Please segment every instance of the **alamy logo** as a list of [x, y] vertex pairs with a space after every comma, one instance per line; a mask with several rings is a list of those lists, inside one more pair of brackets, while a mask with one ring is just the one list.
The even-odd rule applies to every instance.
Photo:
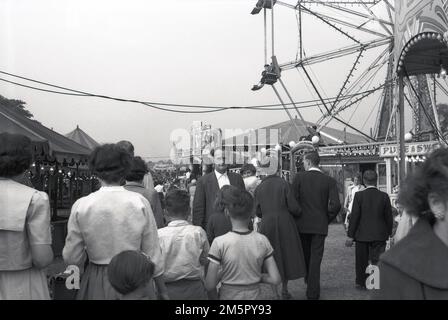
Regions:
[[78, 267], [74, 265], [69, 265], [64, 273], [69, 274], [66, 279], [65, 284], [67, 289], [70, 290], [76, 290], [80, 289], [80, 272], [79, 267]]
[[379, 290], [380, 288], [380, 271], [377, 265], [369, 265], [366, 270], [366, 274], [370, 274], [369, 275], [366, 280], [366, 288], [369, 290]]

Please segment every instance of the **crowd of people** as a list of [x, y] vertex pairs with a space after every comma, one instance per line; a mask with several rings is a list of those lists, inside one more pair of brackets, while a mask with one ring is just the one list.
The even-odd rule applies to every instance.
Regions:
[[[279, 153], [270, 149], [269, 161], [260, 166], [277, 167], [261, 180], [257, 175], [257, 168], [250, 164], [244, 165], [239, 174], [229, 172], [223, 150], [212, 150], [214, 169], [198, 179], [194, 179], [184, 188], [174, 183], [166, 188], [154, 182], [142, 158], [135, 156], [131, 142], [122, 141], [115, 144], [105, 144], [95, 148], [90, 157], [89, 166], [101, 183], [99, 190], [77, 200], [72, 206], [67, 228], [67, 235], [62, 255], [66, 265], [77, 265], [82, 270], [80, 288], [77, 292], [77, 299], [91, 300], [102, 299], [249, 300], [261, 297], [261, 283], [270, 285], [277, 299], [292, 299], [287, 286], [289, 281], [303, 278], [307, 286], [306, 295], [308, 299], [319, 299], [321, 295], [320, 283], [321, 267], [329, 225], [342, 210], [336, 181], [319, 168], [320, 159], [317, 151], [310, 151], [303, 156], [304, 171], [298, 173], [290, 184], [280, 176]], [[441, 149], [434, 152], [415, 175], [410, 177], [401, 189], [400, 204], [407, 215], [418, 217], [413, 228], [386, 252], [386, 243], [393, 233], [394, 225], [393, 209], [387, 194], [376, 189], [378, 175], [373, 171], [367, 171], [357, 178], [345, 204], [348, 210], [347, 227], [348, 245], [356, 243], [356, 288], [366, 290], [366, 268], [370, 264], [379, 266], [381, 283], [374, 297], [381, 299], [448, 299], [448, 149]], [[0, 139], [0, 299], [50, 299], [46, 269], [53, 261], [49, 200], [47, 195], [21, 183], [19, 178], [32, 162], [31, 141], [25, 136], [3, 133]]]

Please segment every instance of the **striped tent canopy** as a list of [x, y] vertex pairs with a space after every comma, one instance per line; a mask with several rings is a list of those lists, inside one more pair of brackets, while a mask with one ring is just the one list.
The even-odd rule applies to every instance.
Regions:
[[44, 126], [38, 122], [14, 112], [0, 104], [0, 133], [5, 132], [24, 135], [28, 137], [32, 140], [34, 149], [34, 155], [39, 159], [52, 162], [56, 161], [61, 162], [70, 162], [74, 161], [79, 162], [86, 162], [91, 151], [91, 150], [56, 132]]

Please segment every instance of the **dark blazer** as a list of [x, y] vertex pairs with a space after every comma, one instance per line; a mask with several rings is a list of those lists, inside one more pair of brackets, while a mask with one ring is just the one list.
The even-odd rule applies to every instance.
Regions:
[[[214, 212], [214, 205], [217, 194], [219, 190], [219, 185], [214, 171], [211, 172], [198, 179], [195, 193], [193, 203], [193, 214], [192, 221], [194, 225], [200, 226], [206, 229], [208, 220]], [[241, 175], [234, 173], [228, 172], [227, 174], [231, 185], [241, 188], [243, 190], [245, 190], [244, 182]]]
[[354, 197], [352, 211], [350, 215], [350, 219], [348, 231], [348, 236], [356, 241], [368, 242], [377, 241], [387, 241], [392, 233], [393, 223], [393, 217], [390, 199], [388, 195], [374, 187], [370, 187], [365, 190], [356, 192]]
[[338, 192], [336, 180], [319, 171], [311, 170], [312, 171], [300, 172], [295, 176], [292, 185], [293, 192], [302, 210], [300, 217], [295, 219], [300, 233], [309, 234], [313, 234], [328, 235], [328, 224], [335, 218], [341, 209], [341, 205]]
[[424, 218], [420, 218], [411, 230], [407, 236], [398, 242], [388, 251], [381, 256], [379, 266], [380, 275], [379, 279], [380, 285], [380, 290], [374, 290], [374, 299], [387, 300], [448, 300], [448, 248], [434, 232], [430, 223]]

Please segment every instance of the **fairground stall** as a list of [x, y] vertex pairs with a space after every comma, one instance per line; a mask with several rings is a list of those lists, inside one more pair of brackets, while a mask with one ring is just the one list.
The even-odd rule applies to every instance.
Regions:
[[72, 204], [79, 198], [92, 192], [95, 188], [96, 180], [88, 169], [88, 158], [91, 150], [42, 125], [38, 122], [27, 118], [5, 107], [0, 104], [0, 133], [5, 132], [24, 135], [32, 139], [33, 155], [33, 165], [23, 178], [24, 182], [31, 183], [35, 189], [46, 192], [50, 198], [51, 214], [54, 235], [53, 240], [55, 253], [60, 255], [65, 237], [66, 223]]

